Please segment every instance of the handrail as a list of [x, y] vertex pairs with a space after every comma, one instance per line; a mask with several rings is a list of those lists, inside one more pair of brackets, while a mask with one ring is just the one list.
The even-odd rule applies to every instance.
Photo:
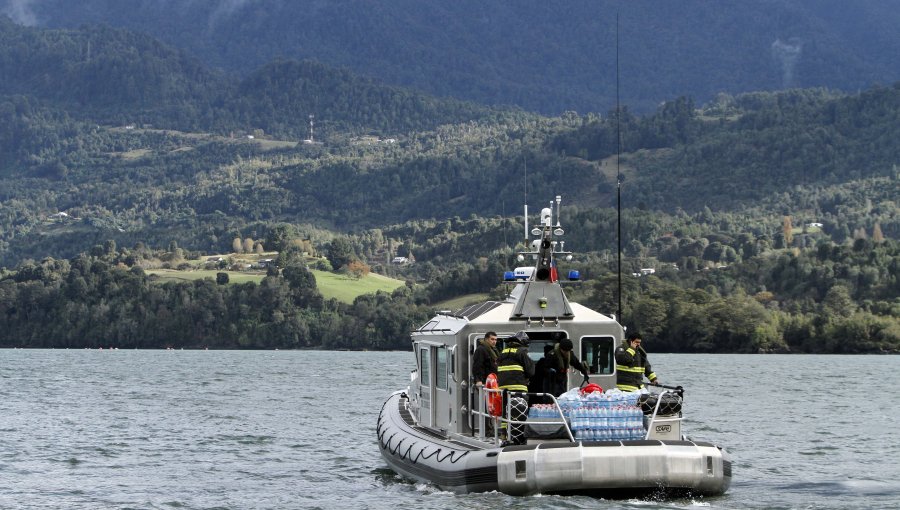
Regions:
[[[515, 425], [533, 424], [542, 425], [562, 425], [565, 429], [570, 441], [575, 442], [574, 436], [556, 397], [549, 393], [536, 393], [503, 390], [501, 389], [490, 389], [479, 386], [479, 390], [483, 392], [494, 392], [501, 393], [505, 391], [510, 395], [518, 395], [544, 397], [550, 397], [561, 421], [532, 420], [520, 421], [505, 417], [510, 415], [511, 407], [511, 402], [507, 398], [505, 416], [503, 415], [496, 417], [485, 412], [473, 410], [473, 414], [493, 419], [495, 420], [494, 435], [494, 440], [498, 439], [499, 430], [498, 423], [504, 423]], [[486, 402], [487, 394], [481, 394], [481, 401]]]
[[[474, 415], [494, 420], [494, 440], [497, 441], [499, 437], [499, 423], [506, 423], [512, 425], [523, 425], [527, 424], [540, 425], [563, 425], [570, 441], [575, 442], [575, 437], [556, 397], [548, 393], [538, 393], [502, 390], [503, 389], [490, 389], [479, 386], [479, 398], [482, 403], [486, 402], [487, 392], [501, 393], [505, 391], [511, 395], [535, 396], [540, 397], [550, 397], [559, 417], [560, 421], [553, 421], [529, 419], [524, 421], [507, 418], [510, 414], [511, 408], [511, 402], [507, 398], [505, 414], [497, 417], [480, 410], [471, 410]], [[679, 392], [667, 389], [663, 389], [657, 396], [657, 401], [650, 416], [644, 438], [648, 440], [658, 415], [658, 411], [664, 395], [668, 393], [676, 394]]]
[[664, 390], [657, 395], [657, 401], [654, 407], [653, 413], [650, 416], [648, 424], [646, 433], [644, 439], [649, 439], [649, 436], [653, 428], [655, 420], [657, 417], [658, 410], [661, 404], [663, 395], [669, 393], [677, 394], [677, 390], [675, 391], [671, 391], [667, 389], [662, 389]]
[[[484, 392], [486, 391], [491, 392], [500, 392], [503, 390], [495, 390], [486, 388], [482, 385], [476, 386], [478, 390], [479, 406], [479, 410], [472, 409], [471, 412], [474, 416], [479, 416], [490, 419], [494, 421], [494, 425], [493, 430], [495, 443], [499, 438], [498, 421], [497, 417], [481, 410], [487, 407], [487, 396]], [[479, 437], [483, 437], [484, 433], [482, 422], [479, 426]]]
[[[569, 437], [570, 441], [575, 442], [575, 439], [559, 403], [556, 397], [549, 393], [530, 393], [514, 392], [528, 395], [532, 395], [540, 397], [550, 397], [562, 423]], [[528, 420], [527, 423], [543, 425], [559, 425], [561, 422], [554, 421]], [[527, 422], [521, 421], [508, 420], [509, 423], [516, 424], [524, 424]]]

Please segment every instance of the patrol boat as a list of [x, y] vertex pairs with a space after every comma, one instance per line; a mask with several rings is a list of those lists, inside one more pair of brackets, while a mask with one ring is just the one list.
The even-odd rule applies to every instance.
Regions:
[[[377, 420], [377, 437], [382, 456], [392, 470], [405, 477], [458, 493], [496, 491], [512, 495], [553, 494], [586, 494], [606, 497], [661, 496], [714, 496], [726, 493], [732, 478], [732, 461], [724, 448], [710, 442], [689, 439], [681, 430], [683, 389], [666, 387], [643, 401], [641, 420], [624, 435], [615, 427], [619, 408], [603, 408], [612, 402], [611, 393], [592, 393], [582, 400], [564, 399], [578, 390], [571, 390], [558, 399], [551, 394], [529, 393], [531, 401], [542, 399], [543, 416], [511, 420], [510, 398], [504, 399], [506, 408], [499, 407], [500, 391], [472, 384], [472, 355], [478, 342], [489, 331], [497, 332], [501, 343], [504, 338], [527, 335], [530, 355], [535, 361], [544, 354], [543, 346], [567, 338], [572, 340], [577, 357], [585, 363], [591, 381], [604, 388], [616, 388], [615, 347], [623, 341], [623, 327], [613, 318], [568, 300], [563, 285], [580, 280], [578, 271], [570, 271], [566, 282], [558, 278], [557, 259], [571, 260], [571, 253], [564, 250], [557, 195], [557, 223], [553, 225], [553, 203], [541, 211], [540, 224], [531, 231], [530, 251], [519, 253], [518, 260], [535, 259], [535, 264], [503, 275], [511, 290], [503, 301], [488, 301], [453, 312], [440, 312], [410, 335], [417, 368], [411, 372], [409, 386], [388, 396]], [[501, 436], [505, 421], [509, 428], [525, 426], [524, 444], [511, 445]], [[568, 388], [580, 388], [581, 373], [568, 373]], [[594, 430], [584, 427], [598, 414], [602, 425]], [[601, 406], [585, 407], [594, 396]]]

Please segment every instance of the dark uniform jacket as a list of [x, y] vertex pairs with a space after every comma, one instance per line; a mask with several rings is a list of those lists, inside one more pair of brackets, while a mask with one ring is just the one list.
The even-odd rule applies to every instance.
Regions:
[[545, 357], [547, 367], [549, 371], [548, 378], [550, 392], [557, 397], [568, 390], [568, 373], [569, 367], [581, 372], [586, 377], [588, 373], [573, 351], [569, 353], [568, 359], [557, 342], [554, 347]]
[[472, 372], [474, 381], [484, 383], [489, 373], [497, 373], [497, 362], [499, 354], [494, 346], [490, 345], [482, 338], [477, 346], [473, 355]]
[[637, 350], [631, 348], [630, 344], [626, 341], [618, 347], [615, 352], [617, 379], [617, 387], [623, 391], [634, 391], [643, 387], [643, 376], [646, 375], [648, 379], [652, 381], [656, 379], [656, 375], [652, 370], [647, 358], [647, 354], [645, 350], [639, 346]]
[[509, 341], [501, 353], [498, 359], [498, 385], [500, 389], [527, 392], [529, 380], [534, 374], [534, 363], [528, 355], [527, 348], [514, 341]]

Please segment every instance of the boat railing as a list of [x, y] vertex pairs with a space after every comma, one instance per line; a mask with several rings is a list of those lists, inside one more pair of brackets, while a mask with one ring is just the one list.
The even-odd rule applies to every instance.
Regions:
[[[521, 396], [527, 401], [529, 396], [547, 398], [552, 401], [552, 409], [557, 413], [555, 417], [542, 419], [529, 418], [525, 420], [515, 420], [511, 418], [512, 412], [512, 402], [510, 398], [505, 398], [505, 408], [500, 416], [495, 416], [484, 409], [489, 395], [494, 394], [502, 396], [505, 390], [497, 389], [489, 389], [482, 386], [479, 390], [478, 398], [480, 402], [480, 406], [477, 410], [473, 410], [473, 414], [479, 418], [478, 435], [479, 439], [485, 439], [486, 421], [490, 420], [493, 425], [493, 438], [495, 442], [499, 442], [501, 425], [505, 423], [508, 427], [512, 425], [534, 425], [561, 426], [570, 440], [574, 442], [575, 438], [570, 425], [556, 397], [549, 393], [536, 393], [512, 391], [506, 391], [507, 396]], [[680, 395], [678, 390], [664, 389], [656, 395], [656, 401], [652, 412], [647, 416], [646, 429], [643, 439], [649, 439], [659, 416], [659, 410], [663, 400], [663, 396], [667, 394]], [[681, 420], [680, 414], [676, 418], [666, 415], [663, 419], [668, 420]]]
[[[506, 423], [507, 427], [511, 425], [539, 425], [562, 426], [571, 442], [575, 441], [573, 433], [556, 397], [549, 393], [536, 393], [513, 391], [498, 389], [489, 389], [479, 385], [480, 392], [479, 396], [480, 406], [478, 410], [473, 410], [473, 414], [480, 417], [479, 438], [487, 437], [483, 434], [485, 419], [493, 420], [493, 434], [495, 442], [499, 441], [500, 425]], [[552, 401], [552, 407], [559, 417], [551, 420], [530, 419], [524, 420], [511, 420], [512, 403], [510, 398], [506, 398], [505, 412], [499, 416], [495, 416], [484, 410], [485, 404], [492, 393], [502, 396], [505, 390], [508, 396], [521, 396], [527, 401], [529, 396], [540, 397], [549, 397]]]
[[675, 391], [667, 389], [663, 389], [661, 392], [656, 395], [657, 397], [656, 403], [653, 410], [648, 419], [648, 422], [644, 439], [648, 439], [651, 433], [654, 429], [654, 427], [658, 412], [660, 406], [663, 401], [663, 396], [668, 393], [679, 395], [678, 390]]

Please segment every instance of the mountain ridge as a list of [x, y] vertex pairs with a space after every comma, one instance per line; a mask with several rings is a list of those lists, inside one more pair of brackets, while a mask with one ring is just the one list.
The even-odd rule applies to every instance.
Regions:
[[276, 58], [314, 59], [334, 67], [343, 67], [394, 85], [491, 105], [518, 105], [524, 109], [554, 115], [564, 111], [605, 112], [615, 105], [617, 36], [622, 100], [638, 112], [651, 113], [659, 103], [687, 94], [704, 103], [720, 92], [731, 94], [792, 88], [826, 87], [848, 92], [900, 80], [900, 12], [888, 1], [852, 1], [826, 0], [813, 3], [796, 0], [661, 2], [574, 1], [558, 6], [537, 1], [484, 3], [473, 0], [446, 3], [405, 0], [383, 3], [353, 0], [179, 2], [167, 0], [86, 0], [76, 5], [65, 0], [1, 0], [0, 9], [24, 23], [56, 28], [101, 23], [149, 33], [221, 69], [246, 74]]

